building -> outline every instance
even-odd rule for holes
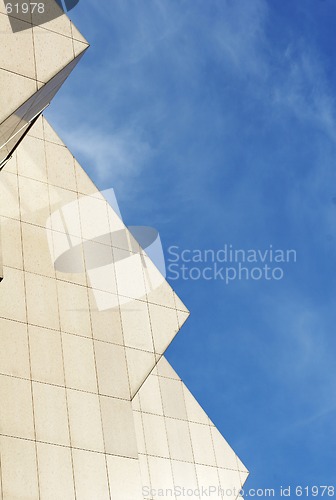
[[[129,500],[167,498],[236,498],[248,475],[246,468],[212,423],[165,358],[163,354],[188,317],[189,311],[159,272],[108,202],[95,186],[41,113],[47,106],[88,48],[88,44],[54,0],[47,0],[41,13],[23,11],[24,3],[12,4],[0,2],[0,153],[1,247],[0,324],[0,495],[3,500]]]

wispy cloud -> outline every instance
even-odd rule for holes
[[[136,180],[141,174],[152,154],[150,145],[145,141],[141,139],[141,134],[131,127],[114,130],[107,132],[102,129],[92,127],[89,122],[75,129],[64,129],[60,131],[62,136],[66,138],[69,148],[80,156],[83,163],[88,169],[94,169],[96,181],[99,185],[105,188],[112,182],[114,187],[121,192],[126,191],[126,185],[131,182],[136,183]]]
[[[335,102],[318,53],[313,46],[292,37],[288,38],[287,47],[276,47],[269,38],[267,27],[269,12],[267,1],[263,0],[248,2],[242,0],[214,2],[208,11],[201,2],[179,4],[157,0],[153,2],[132,2],[126,7],[122,1],[111,4],[91,1],[86,11],[91,16],[88,31],[94,30],[91,51],[83,75],[90,84],[87,100],[88,108],[93,102],[101,104],[95,110],[95,128],[99,127],[99,121],[106,122],[106,113],[111,112],[116,114],[118,120],[112,130],[104,131],[112,137],[111,156],[119,158],[116,164],[123,165],[121,146],[127,138],[131,150],[145,158],[146,142],[142,133],[151,129],[157,121],[162,126],[159,142],[155,138],[158,148],[162,143],[162,138],[173,131],[174,121],[169,112],[169,104],[180,103],[180,124],[191,119],[197,105],[198,91],[197,87],[212,80],[211,72],[207,75],[205,65],[212,61],[234,86],[234,78],[246,79],[246,91],[250,93],[250,100],[259,99],[273,117],[291,115],[328,135],[336,144]],[[73,92],[71,100],[79,120],[83,119],[80,110],[82,97]],[[99,177],[107,178],[111,167],[105,161],[106,174],[103,173],[104,158],[97,170]],[[191,165],[186,164],[183,171],[176,171],[177,175],[186,175]],[[83,141],[76,140],[75,145],[87,149]],[[107,137],[101,141],[104,150],[109,141]],[[124,131],[130,122],[137,124],[128,131]],[[97,16],[97,21],[92,24],[92,16]],[[87,130],[89,137],[95,133]],[[122,174],[121,169],[117,169],[117,173]],[[198,16],[201,10],[204,16]]]
[[[281,107],[283,111],[287,110],[292,112],[300,119],[314,125],[327,135],[336,145],[336,126],[335,99],[327,79],[323,65],[318,54],[312,46],[307,46],[298,42],[287,47],[283,60],[284,66],[283,76],[278,85],[274,85],[273,100],[274,105]]]

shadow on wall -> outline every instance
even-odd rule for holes
[[[33,2],[28,2],[25,0],[0,0],[4,3],[10,22],[13,33],[19,32],[30,28],[32,23],[36,26],[39,26],[58,18],[66,12],[72,10],[79,2],[79,0],[45,0]]]

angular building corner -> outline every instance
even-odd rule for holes
[[[21,16],[19,12],[7,14],[6,2],[0,1],[0,198],[1,202],[0,283],[0,494],[1,500],[109,500],[172,498],[237,498],[248,475],[246,468],[212,423],[165,358],[163,354],[188,317],[189,312],[110,205],[98,190],[43,116],[43,112],[86,50],[89,45],[54,0],[46,0],[43,24],[35,14]]]

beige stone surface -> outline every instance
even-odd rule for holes
[[[249,474],[233,450],[216,429],[163,355],[165,351],[189,316],[188,310],[146,254],[44,117],[39,117],[1,172],[0,194],[1,250],[4,278],[0,286],[0,495],[3,500],[25,499],[30,500],[134,500],[159,498],[153,494],[143,496],[141,488],[172,488],[177,485],[193,488],[215,484],[224,487],[241,486]],[[46,0],[46,6],[53,19],[40,24],[35,14],[27,20],[18,15],[9,19],[0,1],[0,162],[4,159],[27,129],[29,121],[46,106],[75,66],[88,45],[85,39],[53,0]],[[13,33],[10,25],[14,18],[16,25],[27,29]]]
[[[44,2],[45,12],[43,16],[35,10],[32,15],[26,16],[21,12],[17,12],[13,2],[13,15],[7,15],[4,4],[1,2],[0,21],[0,44],[2,49],[0,55],[0,160],[4,159],[20,137],[16,133],[25,126],[39,113],[45,108],[87,48],[87,42],[73,25],[54,0],[48,0]]]
[[[75,490],[73,478],[73,472],[71,452],[69,448],[65,447],[51,445],[43,443],[37,443],[37,454],[39,477],[39,487],[41,500],[75,500]]]
[[[0,436],[1,458],[1,470],[3,498],[8,500],[16,498],[39,499],[36,453],[36,447],[34,442],[5,436]]]
[[[98,498],[102,500],[110,500],[107,476],[106,460],[103,454],[89,452],[81,450],[74,450],[73,455],[74,470],[76,491],[78,498],[85,500],[91,500],[94,498]]]
[[[27,331],[27,324],[16,322],[6,319],[0,318],[1,345],[0,354],[0,373],[9,376],[30,379],[29,353],[29,347]]]
[[[38,441],[43,442],[66,446],[70,446],[66,396],[66,391],[63,387],[59,387],[46,384],[33,382],[32,386],[33,388],[34,416],[35,420],[36,438]]]
[[[63,360],[62,344],[61,337],[58,331],[51,330],[35,326],[28,325],[29,341],[30,354],[31,372],[32,379],[36,381],[54,385],[65,386]]]
[[[185,386],[166,359],[162,357],[158,363],[157,367],[147,379],[139,390],[138,397],[133,400],[133,412],[135,417],[138,448],[142,482],[143,486],[150,490],[156,490],[160,488],[183,487],[195,490],[203,487],[207,492],[210,486],[217,488],[218,495],[213,498],[223,498],[220,491],[234,488],[239,491],[247,478],[248,472],[233,450],[211,422],[201,407]],[[206,493],[200,496],[196,494],[190,498],[206,498]],[[143,498],[161,498],[154,495]]]

